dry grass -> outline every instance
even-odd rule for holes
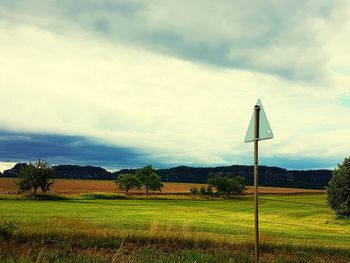
[[[51,193],[60,194],[79,194],[89,192],[102,192],[111,193],[122,192],[118,190],[115,184],[112,180],[90,180],[68,179],[56,179],[54,184],[51,190]],[[203,184],[183,183],[164,183],[164,187],[161,192],[165,194],[169,194],[190,193],[189,189],[193,187],[201,187]],[[0,178],[0,193],[16,193],[17,190],[15,180],[14,178]],[[144,193],[144,190],[135,190],[131,193]]]
[[[67,179],[56,179],[52,189],[51,188],[51,193],[60,194],[79,194],[89,192],[98,192],[115,193],[121,192],[116,187],[115,183],[110,180],[89,180]],[[324,193],[324,190],[301,189],[293,188],[262,187],[259,187],[259,192],[262,194],[299,194]],[[182,183],[164,183],[164,187],[161,192],[164,194],[185,194],[190,193],[190,188],[194,187],[198,188],[206,184]],[[0,193],[16,193],[17,190],[15,180],[14,178],[0,178]],[[132,192],[133,194],[144,193],[144,190],[136,190]],[[247,193],[252,195],[253,191],[252,187],[248,187]]]

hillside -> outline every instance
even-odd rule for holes
[[[322,189],[327,185],[331,177],[331,170],[288,170],[277,167],[259,166],[259,181],[262,186],[288,187]],[[195,167],[181,166],[164,169],[157,169],[157,173],[161,176],[163,182],[176,182],[199,183],[206,183],[209,178],[219,175],[231,177],[238,176],[244,176],[250,186],[253,182],[253,166],[235,165],[230,166],[196,168]],[[123,173],[134,173],[136,169],[125,169],[112,173],[101,167],[70,165],[58,165],[54,166],[55,172],[55,178],[68,179],[85,179],[108,180],[114,179],[119,175]],[[12,168],[3,172],[2,177],[16,177],[21,169],[27,165],[23,163],[19,163]]]
[[[259,184],[265,186],[311,188],[320,189],[326,186],[331,177],[331,170],[288,170],[277,167],[259,166]],[[161,177],[163,182],[181,182],[202,183],[206,183],[208,179],[217,175],[230,177],[239,176],[244,176],[247,180],[248,184],[253,184],[253,166],[235,165],[230,166],[197,168],[185,166],[181,166],[165,169],[158,169],[157,172]],[[114,173],[117,175],[128,172],[133,172],[135,171],[126,169]]]

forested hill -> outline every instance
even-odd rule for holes
[[[115,179],[116,175],[110,172],[105,169],[100,167],[90,166],[68,165],[56,165],[58,166],[53,166],[54,170],[54,178],[65,179],[89,179],[106,180],[110,180]],[[19,174],[20,170],[28,165],[25,163],[18,163],[12,168],[4,171],[2,175],[4,177],[15,177]]]
[[[319,189],[324,188],[328,183],[332,174],[331,170],[288,170],[277,167],[259,166],[259,184],[263,186],[310,188]],[[185,166],[181,166],[165,169],[158,169],[157,172],[161,177],[163,182],[182,182],[205,183],[209,180],[207,179],[218,175],[231,177],[238,176],[243,176],[246,178],[249,185],[253,185],[253,166],[237,165],[233,165],[231,166],[197,168]],[[125,169],[114,173],[117,175],[128,172],[131,173],[135,171],[132,169]]]
[[[313,188],[317,189],[324,188],[328,183],[331,177],[331,170],[288,170],[276,167],[259,166],[259,184],[263,186],[293,187],[306,188]],[[185,166],[181,166],[165,169],[158,169],[157,172],[161,177],[163,182],[179,182],[206,183],[208,178],[213,177],[218,175],[231,177],[236,176],[244,176],[250,185],[253,183],[253,166],[235,165],[230,166],[197,168]],[[114,179],[119,175],[123,173],[134,173],[136,169],[125,169],[112,173],[100,167],[71,165],[59,165],[54,167],[55,173],[55,178],[80,179],[87,179],[110,180]],[[21,169],[27,165],[26,164],[16,164],[14,168],[5,171],[1,176],[6,177],[16,177]]]

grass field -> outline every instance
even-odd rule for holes
[[[106,192],[108,193],[119,192],[114,182],[110,180],[88,180],[66,179],[56,179],[51,192],[58,194],[78,194],[88,192]],[[320,193],[324,193],[324,190],[303,189],[289,188],[264,187],[260,187],[260,193],[265,194],[293,194]],[[162,194],[183,194],[190,193],[190,188],[195,187],[199,188],[204,184],[180,183],[164,183],[164,187],[162,190]],[[0,178],[0,193],[16,193],[17,189],[14,178]],[[131,193],[144,193],[144,191],[140,190],[135,190]],[[247,194],[252,193],[252,189],[248,186]]]
[[[88,200],[76,199],[56,201],[16,200],[0,200],[1,214],[0,218],[14,221],[18,228],[11,239],[0,241],[0,262],[64,262],[253,262],[253,197],[246,196],[238,199],[207,201],[177,200]],[[326,203],[325,195],[265,195],[260,198],[260,210],[262,262],[350,262],[350,221],[337,219]]]

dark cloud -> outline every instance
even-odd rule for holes
[[[92,165],[101,166],[114,169],[137,167],[141,167],[145,165],[150,164],[158,168],[164,168],[176,166],[184,164],[175,162],[174,160],[170,162],[168,157],[161,161],[162,157],[155,157],[150,154],[134,149],[122,147],[114,147],[97,143],[85,137],[46,134],[28,133],[22,133],[0,130],[0,161],[13,162],[23,162],[34,161],[40,158],[55,164],[69,164]],[[332,159],[312,158],[308,157],[302,158],[274,157],[260,157],[260,165],[275,166],[291,169],[328,169],[336,166],[340,159]],[[215,166],[218,164],[213,164],[194,162],[188,160],[185,164],[196,167],[211,166]],[[230,156],[229,160],[242,160],[242,156]],[[252,165],[244,161],[240,163],[235,162],[226,164],[243,164]],[[247,156],[244,160],[248,160],[252,158]]]
[[[157,167],[164,167],[161,163],[155,161],[143,152],[133,149],[121,147],[114,147],[95,142],[85,137],[73,136],[26,133],[17,133],[6,131],[0,131],[0,157],[2,161],[11,161],[15,162],[24,161],[26,162],[30,160],[34,161],[40,157],[55,164],[68,164],[97,165],[112,168],[135,167],[140,167],[150,163]]]

